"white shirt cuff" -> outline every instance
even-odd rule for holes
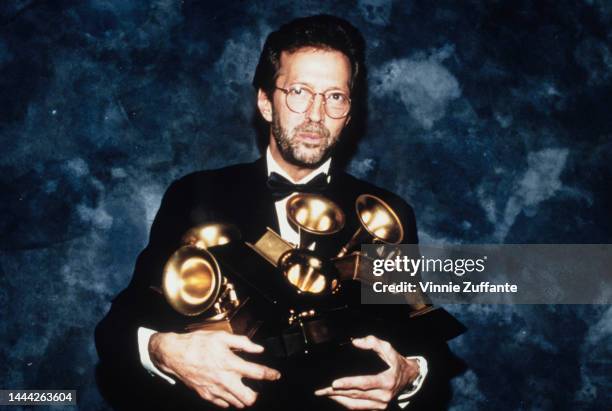
[[[401,394],[397,398],[399,407],[403,409],[409,404],[408,399],[413,396],[419,391],[422,386],[426,376],[428,372],[427,361],[424,357],[420,356],[411,356],[405,358],[417,361],[419,368],[419,374],[415,380],[413,381],[412,386],[407,389]]]
[[[152,335],[157,331],[143,327],[139,327],[137,332],[139,353],[140,359],[142,365],[151,375],[155,375],[165,380],[169,383],[173,385],[177,382],[174,379],[165,374],[156,367],[151,360],[148,348],[150,339]]]

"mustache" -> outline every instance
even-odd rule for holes
[[[307,123],[297,127],[295,131],[297,132],[301,132],[317,134],[327,137],[329,137],[330,133],[330,131],[324,126],[320,124],[314,123]]]

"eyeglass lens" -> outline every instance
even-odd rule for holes
[[[331,91],[324,94],[325,102],[324,106],[327,114],[333,118],[339,118],[343,117],[348,113],[350,106],[350,100],[344,93],[337,91]],[[315,93],[307,89],[301,88],[291,88],[286,95],[288,107],[293,111],[300,113],[302,113],[308,110],[313,102],[315,97]]]

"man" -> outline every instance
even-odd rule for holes
[[[180,245],[180,238],[188,228],[208,222],[230,222],[239,228],[245,241],[255,242],[269,225],[289,242],[298,243],[297,234],[287,221],[285,205],[292,192],[305,190],[308,183],[319,185],[325,196],[337,203],[347,214],[347,226],[332,238],[316,243],[316,251],[331,257],[360,225],[352,211],[356,197],[364,193],[377,195],[389,203],[401,218],[405,231],[404,243],[417,243],[413,210],[397,196],[354,178],[338,169],[331,157],[349,123],[364,76],[362,39],[356,29],[344,20],[329,16],[314,16],[293,21],[268,36],[254,79],[259,113],[269,125],[268,144],[265,157],[253,163],[191,174],[173,183],[165,195],[153,225],[149,244],[139,257],[131,284],[114,301],[110,312],[96,329],[96,342],[101,361],[99,375],[103,391],[118,408],[148,405],[152,409],[203,409],[207,403],[223,408],[260,407],[264,409],[388,409],[420,401],[417,392],[425,380],[424,392],[429,387],[429,395],[422,396],[428,409],[435,409],[434,401],[445,402],[449,370],[444,370],[450,356],[443,340],[421,333],[407,337],[411,326],[405,325],[406,335],[392,343],[373,335],[356,335],[353,344],[357,349],[376,353],[389,368],[375,375],[349,375],[335,379],[331,385],[306,392],[298,388],[301,382],[255,360],[265,349],[246,337],[219,331],[183,332],[176,314],[150,287],[161,284],[162,268],[169,257]],[[313,368],[309,358],[299,366],[312,368],[303,378],[316,378],[316,370],[328,360]],[[271,395],[259,399],[258,387]],[[283,182],[281,190],[271,180]]]

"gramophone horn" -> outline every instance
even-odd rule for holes
[[[240,231],[232,224],[214,223],[196,226],[188,230],[181,239],[182,246],[172,255],[164,267],[162,283],[162,291],[169,304],[179,313],[190,316],[199,315],[214,306],[216,314],[222,314],[232,307],[237,306],[239,302],[233,287],[222,274],[217,260],[207,249],[211,247],[227,244],[240,238]]]
[[[305,248],[315,240],[316,236],[333,234],[339,231],[344,227],[345,221],[345,216],[342,210],[332,201],[320,195],[304,193],[300,193],[295,195],[288,200],[286,205],[287,215],[290,222],[297,227],[300,235],[300,247]]]
[[[291,249],[283,254],[279,260],[278,266],[286,280],[296,289],[298,293],[319,294],[324,294],[336,291],[339,285],[337,277],[335,274],[335,267],[325,260],[320,258],[310,250],[304,249]]]
[[[224,280],[217,262],[213,255],[205,249],[192,246],[183,246],[172,255],[164,267],[162,289],[168,303],[179,313],[189,316],[194,316],[204,312],[213,306],[219,297]]]
[[[197,226],[190,229],[184,234],[181,241],[183,245],[192,245],[201,248],[206,249],[210,247],[227,244],[227,243],[238,240],[241,237],[240,232],[234,225],[219,223],[212,224],[206,224]]]
[[[368,241],[390,244],[397,244],[402,241],[404,234],[403,227],[399,218],[392,208],[385,202],[381,199],[373,195],[367,194],[363,194],[358,197],[356,201],[356,212],[361,224],[360,228],[356,232],[351,239],[341,250],[337,257],[341,257],[345,255],[356,246]]]

